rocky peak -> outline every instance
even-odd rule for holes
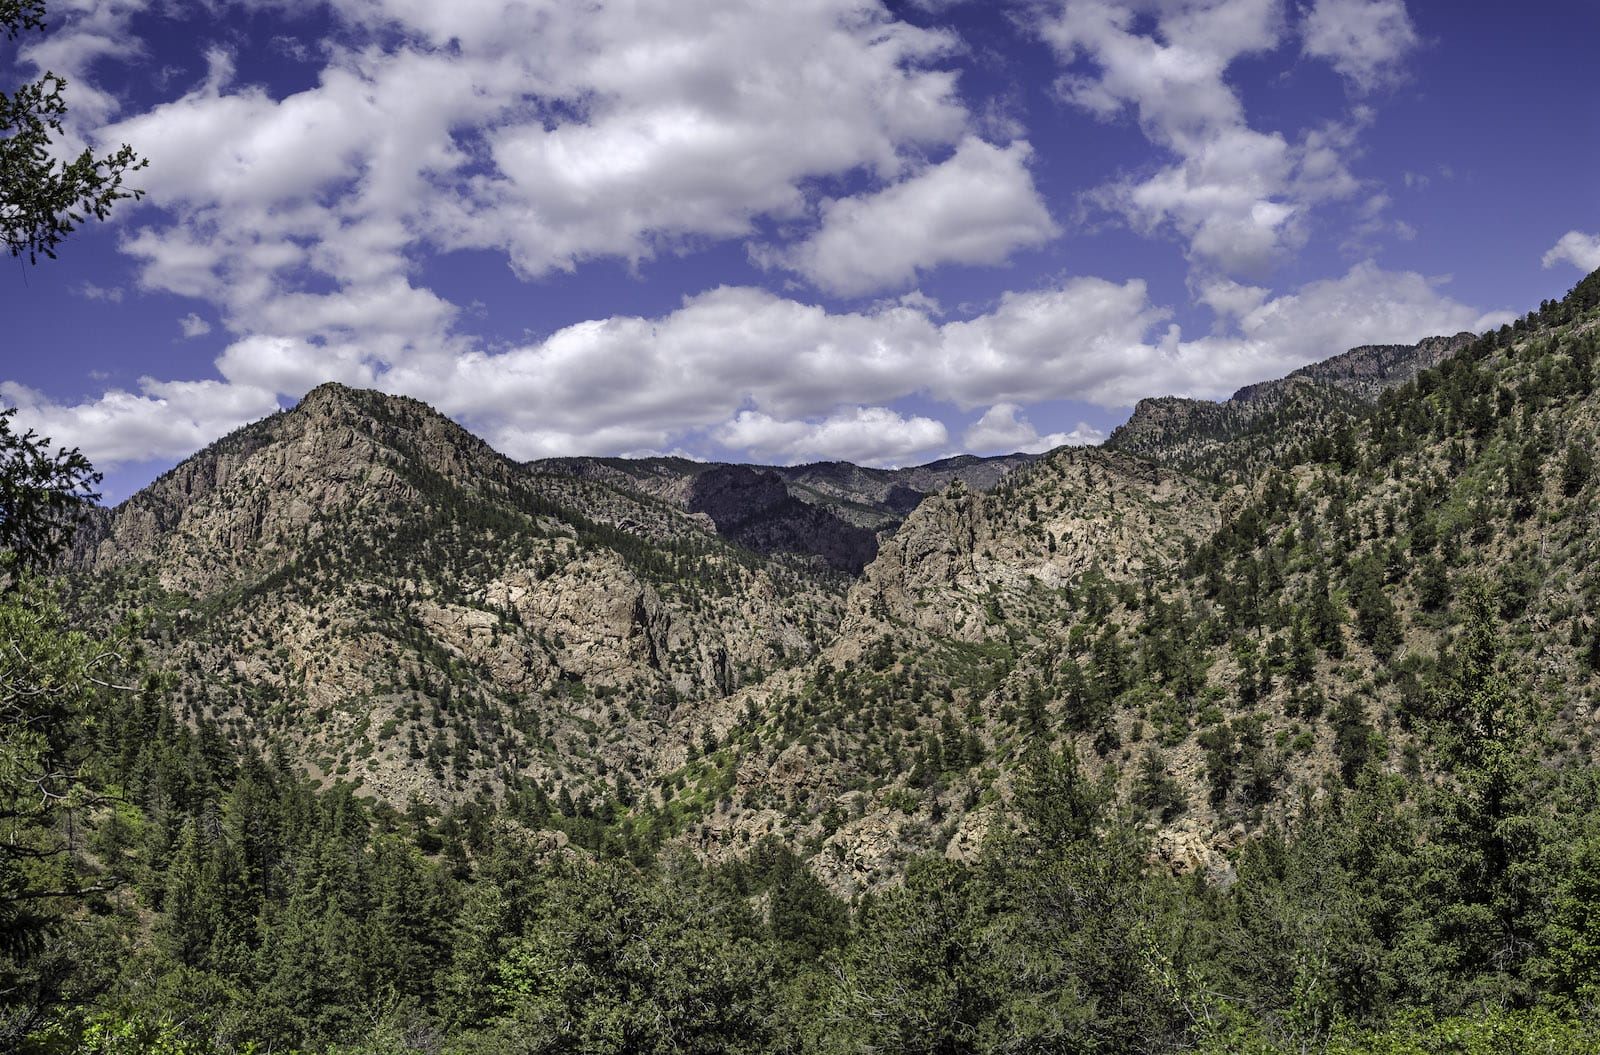
[[[1304,378],[1331,384],[1373,401],[1383,390],[1406,383],[1423,370],[1435,367],[1473,341],[1476,335],[1469,332],[1461,332],[1451,336],[1437,336],[1426,338],[1414,345],[1371,345],[1354,348],[1338,356],[1294,370],[1285,380]]]
[[[216,441],[98,520],[76,545],[76,563],[98,569],[131,562],[162,562],[164,583],[210,590],[246,571],[272,566],[274,548],[316,534],[355,508],[414,501],[438,479],[481,490],[504,491],[515,466],[457,424],[418,401],[331,383],[312,389],[293,410],[274,414]]]
[[[1114,431],[1105,446],[1137,454],[1200,476],[1224,479],[1277,459],[1294,446],[1362,415],[1387,389],[1401,385],[1458,352],[1475,338],[1468,332],[1448,337],[1430,337],[1414,345],[1377,345],[1357,347],[1330,359],[1297,369],[1285,377],[1244,386],[1224,402],[1168,397],[1141,400],[1127,422]]]

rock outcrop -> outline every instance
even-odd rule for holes
[[[1140,400],[1129,420],[1109,436],[1105,446],[1152,459],[1197,476],[1236,482],[1318,437],[1324,437],[1358,420],[1386,390],[1406,382],[1455,354],[1474,338],[1469,332],[1449,337],[1430,337],[1414,345],[1361,346],[1325,361],[1299,368],[1285,377],[1244,386],[1223,403],[1176,397],[1159,397]]]

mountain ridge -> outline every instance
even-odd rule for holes
[[[52,673],[63,656],[146,652],[153,677],[84,684],[83,714],[45,702],[105,798],[8,827],[87,883],[54,921],[84,956],[79,978],[113,1010],[73,1007],[38,1035],[49,1050],[108,1037],[178,1050],[555,1050],[976,1050],[1255,1051],[1592,1050],[1594,867],[1600,824],[1600,272],[1569,293],[1367,398],[1302,375],[1267,391],[1268,415],[1186,423],[1150,449],[1062,448],[1010,469],[986,492],[957,480],[912,505],[856,577],[814,558],[729,541],[740,493],[798,502],[776,472],[718,469],[730,502],[700,513],[635,488],[497,461],[423,407],[338,389],[225,441],[110,521],[58,583],[74,631],[39,635],[45,584],[23,580],[0,608],[13,637],[3,661],[34,652]],[[7,758],[36,759],[27,731],[6,738]]]
[[[1136,453],[1201,476],[1232,482],[1280,458],[1317,435],[1325,436],[1352,424],[1375,405],[1381,394],[1440,364],[1469,344],[1476,336],[1465,332],[1448,337],[1428,337],[1414,345],[1365,345],[1296,369],[1283,377],[1241,387],[1226,401],[1216,402],[1169,396],[1140,399],[1128,421],[1113,431],[1105,446]]]
[[[1556,485],[1527,452],[1572,451],[1586,423],[1592,319],[1569,298],[1495,334],[1355,349],[1203,411],[1182,402],[1164,427],[1154,400],[1105,446],[884,471],[833,463],[783,468],[606,459],[511,463],[420,404],[334,387],[185,463],[86,536],[77,553],[87,595],[155,597],[175,661],[219,681],[192,689],[196,708],[241,744],[281,743],[325,779],[358,780],[383,799],[556,801],[639,817],[630,839],[678,839],[713,858],[768,834],[805,846],[832,888],[854,894],[891,881],[912,853],[970,853],[1032,742],[1076,743],[1091,770],[1134,797],[1136,768],[1176,797],[1157,838],[1173,867],[1225,876],[1236,838],[1294,810],[1287,789],[1351,770],[1356,730],[1385,728],[1389,766],[1416,736],[1399,724],[1450,638],[1437,601],[1453,591],[1440,540],[1525,576],[1527,525],[1589,494],[1578,462]],[[1537,633],[1568,670],[1587,623],[1565,614]],[[1495,503],[1507,503],[1507,542],[1464,545]],[[849,502],[896,522],[875,532],[838,513]],[[1541,413],[1564,424],[1517,438],[1508,425]]]

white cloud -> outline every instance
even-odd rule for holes
[[[52,401],[39,392],[13,382],[0,382],[0,401],[18,408],[20,419],[60,446],[80,448],[100,470],[110,469],[122,463],[161,458],[177,459],[191,454],[230,431],[280,409],[275,395],[268,390],[218,381],[164,382],[142,377],[137,394],[114,388],[95,400],[68,405]]]
[[[1068,101],[1103,118],[1114,117],[1131,104],[1147,137],[1182,154],[1189,154],[1209,140],[1212,130],[1242,123],[1244,110],[1224,79],[1225,70],[1236,57],[1275,48],[1281,32],[1281,0],[1176,0],[1162,5],[1153,34],[1138,32],[1145,27],[1134,6],[1107,0],[1063,0],[1038,28],[1068,69],[1058,86]],[[1082,72],[1082,64],[1096,68],[1093,74]]]
[[[943,305],[936,299],[927,295],[919,289],[907,292],[896,298],[893,303],[922,312],[931,317],[938,317],[946,314]]]
[[[114,303],[121,303],[125,296],[125,290],[120,287],[103,287],[89,282],[85,282],[77,288],[77,292],[86,299]]]
[[[130,29],[148,0],[52,0],[53,31],[26,55],[74,78],[71,134],[105,147],[129,140],[153,161],[139,179],[150,197],[115,214],[143,287],[207,302],[178,322],[187,337],[225,329],[214,381],[141,381],[134,391],[59,402],[12,383],[0,392],[105,463],[184,454],[327,379],[415,395],[455,415],[511,455],[664,451],[716,440],[767,459],[841,457],[886,464],[946,451],[952,428],[971,446],[1028,449],[1098,438],[1090,427],[1040,435],[1028,408],[1067,397],[1116,408],[1164,391],[1216,396],[1366,341],[1396,341],[1492,323],[1422,276],[1359,264],[1343,276],[1276,293],[1258,275],[1307,242],[1328,202],[1354,202],[1351,249],[1368,255],[1367,238],[1405,236],[1382,194],[1351,171],[1371,116],[1364,108],[1284,132],[1253,126],[1230,79],[1241,59],[1297,46],[1365,91],[1388,81],[1418,40],[1400,0],[1053,0],[1026,5],[1060,61],[1059,98],[1098,119],[1134,121],[1159,156],[1121,173],[1090,198],[1139,231],[1178,239],[1190,254],[1193,296],[1217,315],[1214,332],[1188,341],[1142,282],[1072,276],[1008,294],[979,310],[905,291],[942,264],[995,265],[1060,233],[1034,181],[1030,144],[1013,99],[963,99],[955,63],[974,59],[954,34],[897,21],[879,0],[625,2],[621,0],[332,0],[334,31],[296,60],[321,65],[291,94],[240,82],[231,52],[215,49],[162,106],[118,119],[117,100],[92,88],[96,62],[140,51]],[[593,319],[505,348],[462,333],[467,314],[427,285],[418,262],[458,247],[500,252],[524,278],[575,269],[600,257],[637,264],[721,241],[761,242],[754,255],[833,293],[886,298],[845,312],[753,287],[708,288],[671,311]],[[1600,239],[1573,231],[1546,255],[1546,263],[1594,260]],[[913,0],[935,13],[961,0]]]
[[[938,361],[926,373],[930,394],[966,409],[997,403],[1075,398],[1109,406],[1130,405],[1161,375],[1163,350],[1147,342],[1148,334],[1171,314],[1149,303],[1145,283],[1135,280],[1120,285],[1096,278],[1075,278],[1053,289],[1006,294],[993,312],[965,321],[951,322],[942,327]]]
[[[1572,265],[1587,273],[1600,268],[1600,236],[1573,230],[1566,233],[1543,257],[1543,266],[1547,269],[1564,262]]]
[[[255,335],[230,344],[216,360],[217,371],[233,385],[262,389],[294,398],[327,381],[337,381],[356,387],[373,387],[376,383],[376,368],[358,346],[313,344],[293,337]]]
[[[829,0],[793,5],[752,5],[729,1],[688,5],[602,5],[583,13],[568,30],[569,51],[540,50],[555,92],[584,104],[584,120],[551,122],[547,113],[496,129],[487,137],[497,172],[474,181],[464,209],[439,214],[442,236],[462,244],[507,249],[518,269],[531,276],[603,255],[642,261],[698,235],[724,238],[750,235],[756,216],[798,217],[806,206],[805,180],[864,168],[892,178],[918,150],[959,140],[969,119],[954,90],[954,73],[927,67],[956,48],[954,37],[889,20],[878,5],[857,0]]]
[[[802,273],[818,287],[842,294],[858,294],[913,284],[919,271],[946,263],[999,264],[1017,249],[1037,245],[1060,234],[1025,165],[1032,149],[1024,140],[1001,149],[970,136],[961,142],[951,157],[877,193],[822,203],[822,228],[807,241],[777,256],[775,261]]]
[[[1503,316],[1485,316],[1446,297],[1435,281],[1362,263],[1340,278],[1314,282],[1281,296],[1218,279],[1199,294],[1223,316],[1217,332],[1186,342],[1164,307],[1150,303],[1145,284],[1079,277],[1039,290],[1005,295],[989,313],[940,323],[924,305],[891,302],[865,312],[832,312],[755,288],[714,288],[655,318],[615,316],[565,327],[538,341],[501,351],[438,346],[373,346],[364,341],[317,342],[286,334],[241,338],[216,358],[222,381],[141,382],[139,395],[116,391],[80,404],[57,403],[12,383],[0,394],[23,405],[23,420],[78,446],[100,464],[186,454],[324,380],[336,379],[420,398],[455,416],[513,458],[669,450],[707,436],[753,457],[790,461],[835,457],[878,464],[904,463],[948,449],[947,429],[934,408],[987,409],[966,435],[968,445],[1033,449],[1095,439],[1092,429],[1041,436],[1024,415],[1028,405],[1071,398],[1111,408],[1167,393],[1213,398],[1363,343],[1387,343],[1498,325]],[[916,414],[892,404],[913,396],[920,400]]]
[[[963,225],[954,208],[929,211],[939,181],[898,183],[930,154],[963,144],[973,122],[944,63],[960,48],[954,35],[894,20],[875,0],[821,0],[795,5],[752,5],[736,0],[671,5],[424,3],[419,0],[337,0],[343,32],[324,49],[317,83],[282,98],[236,80],[231,54],[213,50],[205,77],[179,97],[98,131],[100,143],[134,142],[152,161],[140,184],[164,212],[128,208],[140,226],[124,238],[123,249],[141,262],[142,287],[208,300],[234,334],[331,341],[364,332],[389,349],[448,345],[456,309],[413,281],[413,260],[426,253],[468,247],[504,252],[518,273],[529,278],[607,256],[637,263],[720,239],[750,239],[761,220],[794,221],[813,211],[823,187],[860,176],[922,192],[923,217],[942,222],[942,237],[922,239],[924,254],[901,253],[890,279],[947,261],[994,262],[1051,228],[1024,169],[1027,148],[960,147],[944,180],[979,174],[1002,177],[974,206],[1016,192]],[[971,225],[999,220],[1010,225],[981,233]]]
[[[1233,274],[1262,275],[1307,240],[1307,215],[1317,205],[1354,196],[1361,185],[1348,169],[1358,131],[1372,118],[1359,108],[1348,121],[1333,121],[1306,130],[1296,139],[1251,128],[1240,99],[1227,80],[1227,70],[1239,58],[1278,49],[1285,31],[1283,0],[1171,0],[1144,5],[1101,0],[1058,0],[1036,26],[1040,35],[1055,51],[1065,69],[1056,87],[1063,100],[1103,120],[1114,120],[1131,108],[1145,137],[1177,159],[1151,173],[1130,174],[1099,189],[1090,200],[1122,216],[1145,235],[1173,232],[1185,240],[1193,263]]]
[[[1230,323],[1256,310],[1268,299],[1271,291],[1265,287],[1245,285],[1226,278],[1214,278],[1200,284],[1196,299],[1210,307],[1217,317],[1220,324]]]
[[[760,459],[786,463],[814,460],[844,460],[860,464],[897,465],[942,449],[948,440],[944,424],[921,415],[908,418],[888,408],[855,406],[842,409],[820,421],[779,420],[759,411],[743,411],[715,432],[716,440],[727,448],[745,451]]]
[[[130,19],[150,6],[145,0],[70,0],[64,3],[50,2],[46,33],[25,35],[18,57],[41,72],[49,70],[68,80],[68,116],[65,139],[55,145],[63,157],[73,155],[84,149],[82,129],[92,128],[114,118],[121,106],[115,95],[98,87],[89,73],[95,61],[108,57],[131,59],[145,54],[144,44],[126,30]]]
[[[1105,439],[1105,433],[1081,421],[1071,433],[1058,432],[1045,435],[1040,435],[1018,405],[1013,403],[1001,403],[990,407],[980,419],[965,431],[962,442],[966,449],[978,453],[1008,453],[1012,452],[1041,453],[1065,445],[1081,446],[1098,444]]]
[[[1315,0],[1301,27],[1304,54],[1327,61],[1359,91],[1370,91],[1391,82],[1400,75],[1402,61],[1420,42],[1403,0]]]
[[[922,385],[922,373],[939,342],[939,329],[920,311],[894,306],[871,313],[832,313],[758,289],[723,287],[686,300],[680,309],[658,318],[615,317],[565,326],[540,342],[493,354],[477,351],[446,359],[408,360],[394,365],[384,377],[384,386],[411,392],[429,392],[436,404],[474,420],[504,420],[523,428],[578,435],[598,429],[627,430],[626,448],[664,448],[673,429],[716,427],[748,405],[784,420],[818,417],[847,402],[873,404],[901,396]]]
[[[1257,133],[1241,126],[1218,131],[1212,140],[1180,164],[1166,167],[1147,179],[1114,184],[1102,190],[1099,200],[1128,217],[1139,230],[1154,234],[1169,225],[1188,239],[1192,259],[1208,262],[1234,273],[1260,274],[1269,270],[1285,251],[1304,242],[1300,218],[1303,207],[1285,199],[1295,164],[1289,146],[1281,136]]]
[[[491,349],[457,331],[463,313],[419,280],[415,260],[441,250],[481,247],[502,253],[526,277],[609,257],[636,263],[722,239],[763,240],[762,255],[839,294],[897,293],[943,263],[994,265],[1059,233],[1032,179],[1028,141],[993,146],[957,91],[958,38],[895,20],[876,0],[757,5],[731,0],[663,5],[332,0],[340,25],[310,86],[282,97],[237,81],[232,55],[219,49],[183,95],[96,133],[101,145],[132,141],[153,160],[121,245],[139,264],[142,287],[206,300],[230,335],[213,381],[156,382],[75,404],[9,386],[36,419],[57,424],[102,462],[183,454],[328,378],[414,395],[455,414],[511,455],[669,450],[706,435],[766,457],[900,461],[947,446],[944,423],[891,405],[908,397],[984,415],[966,431],[972,442],[1054,443],[1028,423],[1027,405],[1069,397],[1115,407],[1158,392],[1221,393],[1366,340],[1398,340],[1462,326],[1475,316],[1418,275],[1386,275],[1370,265],[1281,297],[1225,276],[1262,269],[1305,239],[1311,209],[1364,190],[1347,167],[1367,115],[1321,124],[1293,138],[1252,128],[1226,74],[1238,58],[1277,49],[1288,36],[1284,0],[1059,0],[1039,29],[1063,62],[1059,93],[1071,104],[1108,121],[1132,113],[1164,162],[1102,188],[1096,199],[1143,231],[1177,233],[1195,260],[1199,298],[1219,314],[1218,331],[1188,343],[1142,282],[1079,277],[1003,296],[988,311],[951,320],[919,292],[843,313],[754,288],[712,288],[653,318],[620,315],[580,323],[519,346]],[[64,24],[47,56],[84,78],[143,3],[63,0]],[[1356,79],[1384,69],[1347,5],[1323,0],[1304,19],[1306,50]],[[86,126],[116,116],[108,98],[82,108]],[[185,335],[202,336],[212,314],[196,312],[179,321]]]
[[[1342,277],[1311,282],[1294,292],[1266,300],[1243,312],[1233,332],[1183,343],[1180,358],[1184,365],[1174,376],[1173,392],[1205,398],[1222,398],[1244,384],[1280,376],[1296,368],[1365,344],[1411,343],[1426,337],[1467,331],[1480,332],[1510,320],[1506,313],[1481,313],[1442,294],[1438,283],[1414,272],[1386,272],[1369,261],[1355,265]],[[1249,300],[1241,293],[1238,305],[1245,307]]]

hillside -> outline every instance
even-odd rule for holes
[[[1180,869],[1227,870],[1226,850],[1331,772],[1352,776],[1380,737],[1387,766],[1405,765],[1417,702],[1447,670],[1452,597],[1473,568],[1497,568],[1530,653],[1563,672],[1563,691],[1587,698],[1587,479],[1577,466],[1592,431],[1585,314],[1554,306],[1497,334],[1355,350],[1216,404],[1147,400],[1104,448],[887,471],[830,464],[781,470],[654,460],[575,459],[514,465],[419,403],[325,385],[292,410],[219,442],[126,503],[78,541],[85,599],[114,613],[135,602],[152,607],[167,664],[188,672],[180,699],[240,744],[277,745],[325,779],[346,779],[396,805],[524,795],[623,810],[641,798],[664,815],[644,827],[716,857],[728,843],[774,832],[811,849],[833,888],[851,894],[891,879],[909,853],[974,846],[1029,743],[1073,741],[1132,795],[1136,770],[1168,790],[1160,839]],[[905,520],[879,536],[845,519],[845,506]]]
[[[1142,399],[1127,422],[1112,432],[1105,445],[1204,477],[1238,483],[1259,469],[1305,448],[1310,443],[1348,443],[1347,430],[1372,410],[1384,392],[1410,381],[1421,371],[1438,366],[1472,341],[1473,334],[1464,333],[1449,337],[1430,337],[1414,345],[1363,346],[1296,370],[1285,377],[1246,386],[1221,403],[1172,397]]]
[[[719,534],[760,553],[815,556],[834,569],[856,574],[876,555],[879,534],[892,531],[924,497],[958,480],[983,492],[993,489],[1010,470],[1034,460],[1031,455],[1019,454],[988,458],[962,456],[904,469],[877,469],[840,462],[764,467],[695,462],[679,458],[555,458],[526,463],[529,471],[598,480],[664,500],[691,513],[706,513]]]
[[[669,463],[512,464],[419,403],[332,386],[204,451],[80,534],[66,593],[77,625],[114,644],[138,633],[158,676],[124,690],[93,681],[77,750],[108,788],[86,829],[25,829],[89,877],[114,877],[75,926],[103,985],[162,1019],[115,1018],[118,1029],[167,1029],[226,1052],[246,1038],[310,1050],[670,1050],[1293,1051],[1594,1050],[1593,868],[1600,827],[1594,724],[1600,712],[1600,479],[1593,452],[1600,434],[1600,272],[1493,334],[1356,351],[1214,405],[1149,403],[1106,448],[1057,450],[970,485],[957,479],[912,505],[855,575],[817,557],[849,522],[822,504],[806,554],[741,541],[740,495],[757,495],[755,522],[805,526],[790,479],[776,470]],[[869,507],[919,478],[805,466],[809,487]]]
[[[649,756],[706,701],[814,653],[841,611],[841,580],[802,562],[763,561],[669,504],[592,481],[527,472],[419,403],[329,385],[315,390],[297,408],[234,434],[174,470],[79,536],[76,560],[86,571],[84,602],[114,613],[136,603],[153,611],[152,631],[170,666],[188,673],[179,694],[187,713],[217,722],[233,742],[280,746],[320,775],[348,779],[394,802],[460,800],[486,782],[498,792],[526,780],[558,781],[579,796],[607,770],[647,771]]]

